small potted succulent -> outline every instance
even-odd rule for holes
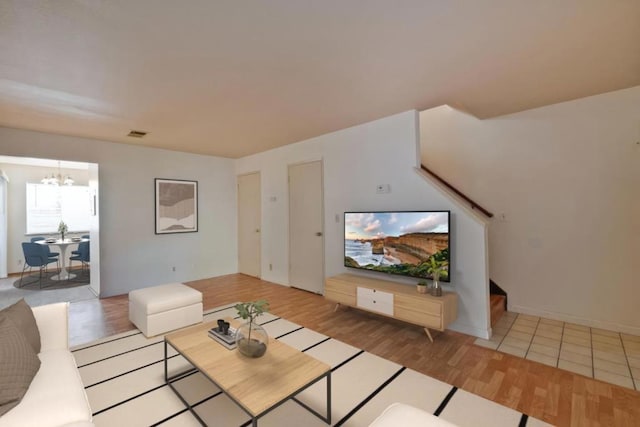
[[[236,342],[239,352],[244,355],[249,357],[256,358],[263,356],[266,352],[269,339],[266,331],[253,320],[257,317],[261,315],[269,310],[269,303],[265,300],[258,300],[253,302],[239,303],[234,306],[241,318],[248,321],[238,328],[236,334]]]
[[[417,292],[422,294],[426,294],[428,290],[428,283],[424,280],[420,280],[417,284],[416,286]]]

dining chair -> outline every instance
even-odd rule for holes
[[[46,249],[49,258],[55,258],[57,262],[57,267],[59,272],[60,270],[60,266],[58,257],[60,256],[59,252],[53,252],[51,251],[49,246],[47,245],[43,245]],[[46,240],[46,238],[42,236],[31,237],[30,241],[33,243],[40,241]]]
[[[80,253],[79,249],[78,249],[71,251],[71,255],[79,255]],[[90,235],[82,235],[81,238],[84,239],[90,239]]]
[[[90,246],[89,242],[80,242],[77,250],[72,252],[72,254],[78,252],[69,258],[70,262],[69,268],[70,270],[74,261],[81,261],[82,272],[84,272],[90,261]]]
[[[48,264],[58,262],[58,258],[50,258],[46,250],[47,246],[32,242],[23,242],[22,247],[25,260],[18,287],[22,287],[23,276],[25,271],[29,266],[29,273],[33,267],[39,267],[39,284],[41,290],[42,288],[42,281],[43,275],[47,270]]]

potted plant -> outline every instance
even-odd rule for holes
[[[431,294],[435,296],[442,296],[442,289],[440,285],[439,281],[441,277],[448,277],[448,261],[444,260],[437,260],[435,256],[431,256],[428,261],[428,265],[427,272],[432,275],[433,281],[433,285],[431,290]]]
[[[422,294],[426,294],[428,290],[428,283],[424,280],[422,280],[418,282],[416,286],[417,290],[417,292]]]
[[[63,242],[65,238],[65,234],[68,230],[68,228],[66,224],[62,221],[61,220],[58,227],[58,231],[61,235],[61,239]]]
[[[258,300],[251,302],[239,303],[234,306],[241,318],[248,321],[239,327],[236,333],[236,342],[239,352],[246,356],[255,358],[263,356],[267,350],[268,340],[268,336],[265,330],[261,326],[254,322],[255,318],[261,315],[269,310],[269,303],[265,300]]]

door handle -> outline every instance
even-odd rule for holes
[[[322,236],[322,232],[316,232],[315,235],[318,236]]]

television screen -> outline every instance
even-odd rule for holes
[[[345,242],[344,265],[347,267],[408,276],[418,278],[433,279],[433,265],[441,265],[440,280],[449,282],[450,261],[449,240],[450,211],[405,211],[403,212],[345,212]]]

